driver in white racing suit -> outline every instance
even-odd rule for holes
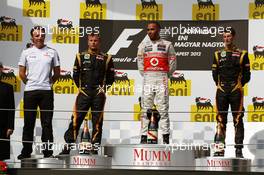
[[[176,54],[172,44],[170,42],[160,38],[159,32],[161,27],[156,21],[148,22],[147,29],[147,33],[150,39],[150,40],[141,43],[138,47],[137,59],[138,63],[138,68],[144,80],[143,85],[142,111],[144,114],[142,121],[141,136],[141,143],[146,145],[147,141],[147,133],[149,121],[146,115],[147,109],[152,109],[154,102],[155,97],[155,103],[159,112],[161,116],[159,126],[162,132],[164,144],[169,144],[170,127],[170,123],[168,114],[169,104],[168,81],[169,76],[175,71],[176,67]]]

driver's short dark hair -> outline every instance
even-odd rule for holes
[[[233,36],[237,35],[236,34],[236,32],[234,28],[232,27],[227,27],[229,28],[225,28],[224,33],[229,33]]]
[[[30,33],[31,37],[33,36],[33,32],[36,30],[41,30],[43,34],[44,33],[45,35],[45,31],[46,32],[44,27],[40,26],[35,26],[31,29]]]
[[[156,25],[160,30],[161,28],[161,24],[160,26],[159,22],[155,21],[149,21],[147,24],[147,25],[152,24],[156,24]]]

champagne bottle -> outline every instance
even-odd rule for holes
[[[150,121],[148,126],[147,139],[147,143],[150,144],[157,144],[158,142],[158,124],[160,117],[160,116],[158,112],[155,108],[151,109],[148,109],[147,112],[147,117],[148,117]]]
[[[86,118],[84,121],[84,126],[81,136],[80,150],[79,153],[82,154],[89,154],[91,150],[91,140],[88,126],[88,122]]]

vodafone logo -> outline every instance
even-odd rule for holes
[[[159,60],[156,58],[151,58],[150,63],[151,65],[155,67],[156,66],[159,64]]]

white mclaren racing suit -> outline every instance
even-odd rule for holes
[[[143,77],[143,83],[142,106],[142,112],[144,113],[143,118],[142,124],[141,135],[147,135],[147,132],[149,120],[147,119],[146,112],[147,109],[152,109],[154,102],[154,98],[156,97],[155,101],[157,109],[161,116],[159,124],[161,130],[163,135],[170,133],[170,126],[168,113],[169,105],[168,82],[168,77],[176,68],[176,54],[172,44],[170,42],[163,39],[158,40],[154,41],[148,40],[150,41],[142,42],[138,47],[138,55],[137,53],[138,67],[140,73]]]

